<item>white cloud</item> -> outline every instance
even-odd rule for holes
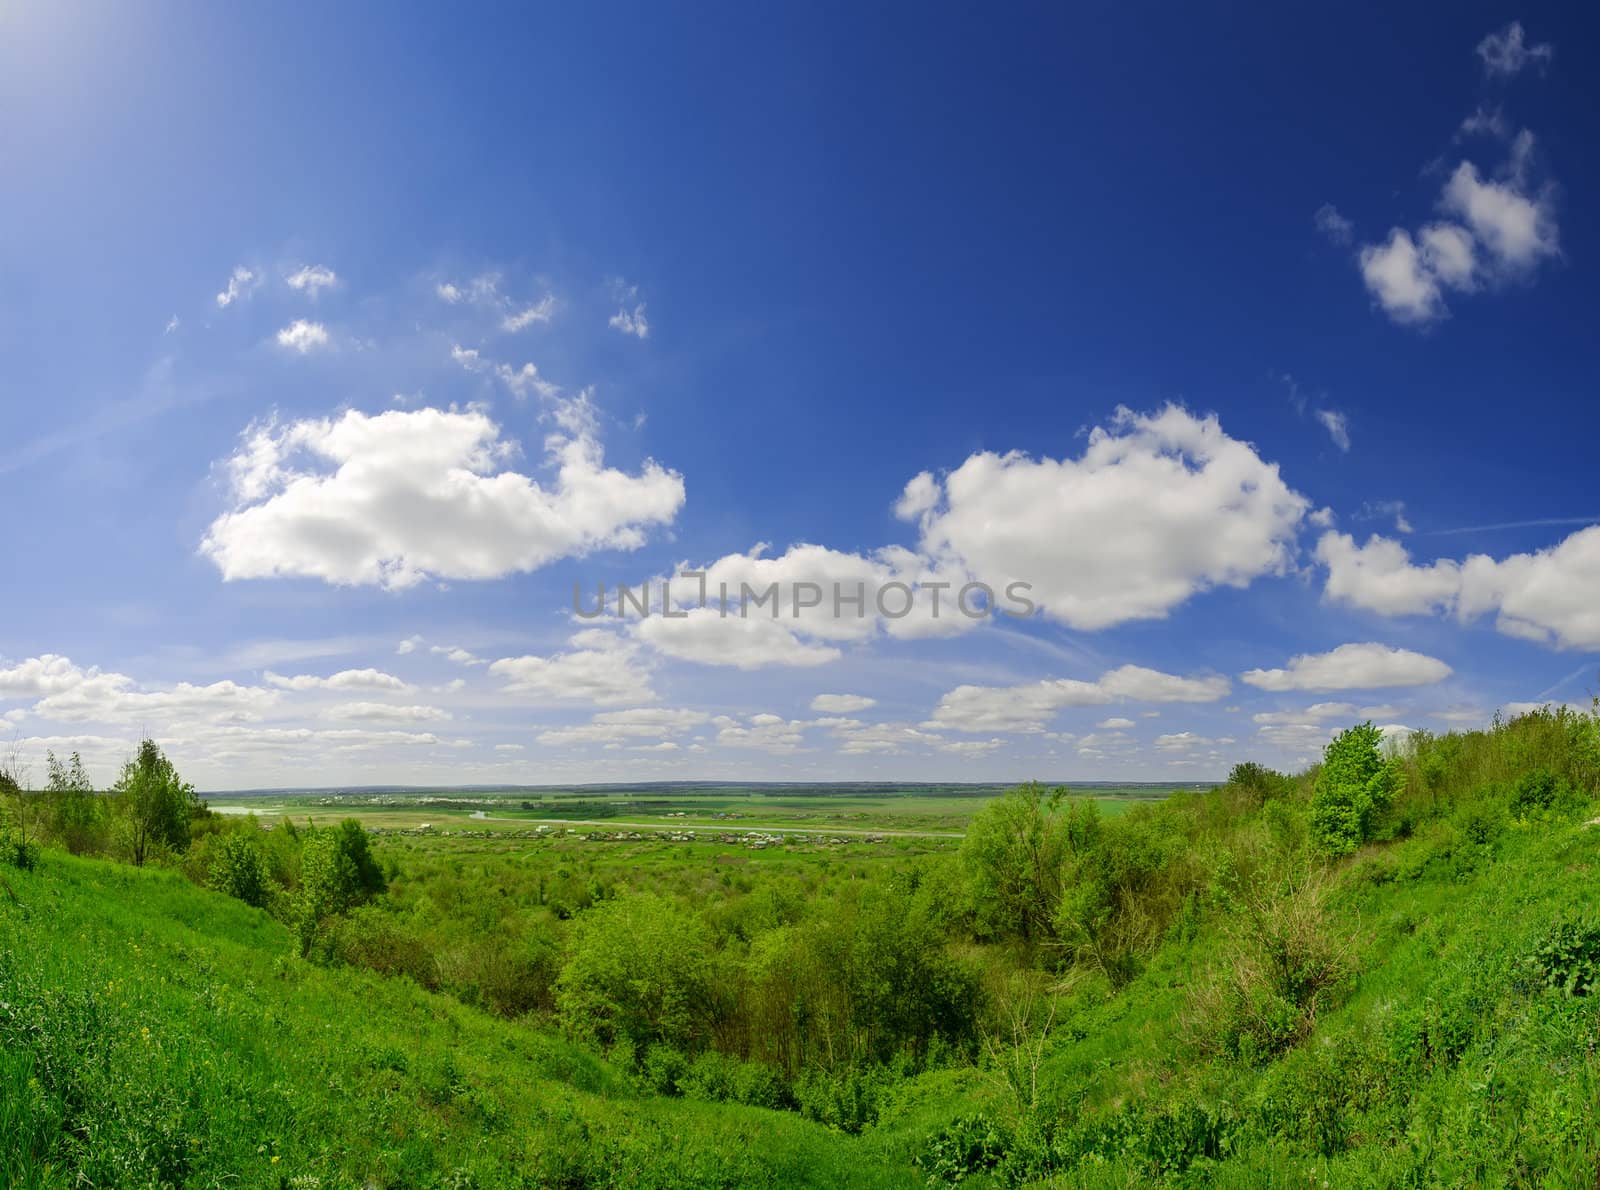
[[[1101,675],[1098,686],[1113,698],[1159,703],[1178,702],[1196,703],[1218,701],[1231,691],[1231,684],[1226,676],[1216,675],[1198,678],[1186,678],[1139,666],[1125,665]]]
[[[365,701],[338,704],[319,713],[336,720],[367,722],[405,723],[451,720],[451,714],[439,708],[423,705],[396,705]]]
[[[488,661],[459,646],[437,645],[429,647],[430,654],[444,657],[453,663],[468,666],[486,665]]]
[[[1464,623],[1494,611],[1499,632],[1564,649],[1600,649],[1600,602],[1593,593],[1600,588],[1600,526],[1590,526],[1543,550],[1496,559],[1479,553],[1459,562],[1443,558],[1427,565],[1415,565],[1401,543],[1374,535],[1364,547],[1357,547],[1351,537],[1328,533],[1318,542],[1317,559],[1328,567],[1327,596],[1387,616],[1453,611]]]
[[[304,292],[314,299],[322,289],[334,287],[339,281],[333,270],[321,265],[305,265],[285,277],[286,283],[295,290]]]
[[[1095,682],[1067,679],[1053,679],[1007,687],[962,685],[944,694],[924,727],[933,730],[952,730],[966,732],[1039,732],[1063,707],[1104,705],[1122,699],[1151,702],[1210,702],[1226,696],[1231,685],[1226,677],[1185,678],[1138,666],[1126,665],[1106,672]]]
[[[297,691],[318,690],[384,690],[402,692],[412,689],[409,684],[395,676],[372,668],[343,670],[326,677],[311,675],[299,675],[288,677],[268,671],[264,673],[264,678],[269,685],[284,689]]]
[[[931,473],[924,470],[908,482],[894,507],[896,517],[903,520],[914,521],[935,507],[940,499],[940,486]]]
[[[1372,717],[1364,712],[1359,712],[1354,704],[1343,702],[1319,702],[1303,709],[1256,713],[1252,717],[1254,723],[1263,726],[1288,726],[1320,722],[1330,719],[1351,719]]]
[[[952,730],[975,733],[994,732],[1038,732],[1065,707],[1104,705],[1113,698],[1097,684],[1070,679],[1054,679],[1007,687],[961,685],[943,695],[924,727],[936,730]]]
[[[571,639],[572,650],[547,657],[531,655],[494,661],[489,667],[489,673],[507,680],[506,693],[534,696],[539,701],[552,703],[575,702],[606,706],[655,702],[648,668],[641,660],[639,646],[618,634],[597,629],[578,632]]]
[[[1425,567],[1412,565],[1405,547],[1394,540],[1373,534],[1365,546],[1358,546],[1352,535],[1329,531],[1320,538],[1315,549],[1315,559],[1329,569],[1324,593],[1331,599],[1386,615],[1419,614],[1452,608],[1460,588],[1460,568],[1454,561],[1442,560]]]
[[[517,448],[484,412],[427,408],[368,415],[352,410],[334,418],[252,426],[228,463],[237,506],[214,520],[200,547],[227,579],[302,576],[337,584],[404,588],[428,578],[483,579],[534,570],[550,561],[606,548],[633,549],[644,543],[646,527],[672,522],[684,500],[683,480],[650,460],[633,476],[603,465],[601,446],[589,432],[550,435],[544,446],[556,477],[549,487],[501,465]]]
[[[1441,317],[1446,311],[1437,277],[1428,266],[1409,233],[1402,228],[1392,228],[1387,244],[1362,246],[1358,254],[1358,261],[1363,280],[1374,298],[1390,317],[1400,323],[1426,323]]]
[[[526,362],[519,370],[505,363],[496,363],[484,358],[478,350],[454,345],[451,353],[452,359],[468,371],[479,373],[486,372],[493,375],[514,395],[520,398],[536,395],[551,401],[560,395],[560,387],[542,376],[534,363]],[[587,394],[583,394],[575,402],[574,409],[587,402]]]
[[[669,656],[708,665],[729,666],[746,670],[775,666],[814,666],[837,660],[841,654],[837,647],[804,640],[783,623],[760,615],[744,618],[734,615],[723,617],[715,607],[689,609],[682,618],[655,615],[639,620],[633,630],[636,636],[654,649]]]
[[[1096,723],[1095,728],[1103,730],[1124,730],[1133,728],[1135,724],[1133,720],[1122,717],[1112,717]]]
[[[547,294],[542,300],[517,312],[507,314],[500,325],[504,331],[513,333],[518,332],[536,323],[548,324],[552,319],[556,306],[556,300],[553,294]]]
[[[463,300],[465,295],[461,288],[452,283],[443,282],[436,285],[435,292],[440,299],[450,304],[456,304]]]
[[[1166,751],[1186,751],[1200,747],[1212,747],[1216,741],[1189,731],[1158,735],[1153,743],[1155,748]]]
[[[324,325],[302,319],[298,319],[278,332],[276,338],[279,345],[305,354],[315,347],[325,346],[330,340]]]
[[[1574,533],[1557,545],[1534,553],[1515,554],[1498,561],[1484,555],[1473,555],[1461,564],[1461,592],[1457,611],[1462,619],[1469,620],[1492,611],[1497,612],[1496,626],[1501,633],[1569,649],[1600,650],[1600,526],[1593,526]]]
[[[1549,43],[1527,44],[1523,27],[1519,21],[1512,21],[1502,29],[1486,35],[1476,48],[1487,77],[1512,78],[1532,63],[1543,67],[1553,56],[1553,46]]]
[[[1433,222],[1420,229],[1415,240],[1405,228],[1392,228],[1387,243],[1364,245],[1358,253],[1358,264],[1367,288],[1380,307],[1397,323],[1419,325],[1433,322],[1449,314],[1444,298],[1446,289],[1465,292],[1531,276],[1541,261],[1559,256],[1559,235],[1549,187],[1534,192],[1527,181],[1535,145],[1532,134],[1524,130],[1511,139],[1509,158],[1496,178],[1484,178],[1473,162],[1461,161],[1443,187],[1437,207],[1452,219]]]
[[[174,314],[165,325],[164,334],[170,335],[177,331],[181,325],[178,315]]]
[[[703,712],[684,709],[656,708],[637,708],[627,710],[596,713],[589,723],[546,730],[537,737],[539,743],[549,746],[561,746],[573,744],[608,744],[681,735],[710,721],[710,716]]]
[[[1347,418],[1344,413],[1332,410],[1318,409],[1314,415],[1318,421],[1326,429],[1337,448],[1344,453],[1351,449]]]
[[[869,697],[853,694],[820,694],[811,699],[810,708],[815,711],[826,714],[849,714],[868,709],[875,705],[877,700]]]
[[[1118,409],[1110,428],[1094,428],[1081,459],[1034,459],[1021,454],[976,453],[942,481],[942,505],[925,516],[921,547],[926,556],[951,559],[998,590],[1015,581],[1032,583],[1032,596],[1049,616],[1077,629],[1099,629],[1132,620],[1161,618],[1195,594],[1217,586],[1246,587],[1254,578],[1287,570],[1297,528],[1310,504],[1284,484],[1276,464],[1265,463],[1250,445],[1227,436],[1214,415],[1202,419],[1171,405],[1151,416]]]
[[[417,647],[423,643],[423,638],[419,635],[414,635],[401,641],[396,649],[396,653],[400,655],[406,655],[414,652]]]
[[[104,674],[42,699],[31,709],[38,717],[60,721],[112,721],[144,724],[201,719],[214,723],[251,721],[276,704],[281,694],[275,690],[241,685],[228,679],[202,686],[182,681],[170,687],[136,690],[132,679],[120,674]]]
[[[1322,205],[1314,214],[1313,219],[1317,230],[1337,245],[1348,245],[1352,240],[1354,228],[1353,223],[1345,217],[1331,203]]]
[[[244,266],[238,266],[232,272],[224,290],[216,294],[216,303],[219,308],[226,308],[236,301],[249,296],[258,283],[256,275],[252,270]]]
[[[769,713],[749,715],[743,723],[731,717],[719,716],[714,722],[718,728],[716,743],[724,747],[761,750],[777,755],[790,754],[799,750],[803,742],[803,732],[807,725],[804,721],[788,721]]]
[[[646,306],[641,303],[636,305],[631,312],[625,308],[620,309],[609,319],[608,326],[643,340],[649,337],[650,325],[646,316]]]
[[[1506,273],[1521,274],[1530,271],[1541,259],[1559,255],[1558,232],[1548,197],[1531,197],[1523,192],[1519,176],[1499,181],[1483,179],[1474,164],[1462,161],[1446,185],[1440,206],[1463,219],[1494,264]],[[1449,277],[1437,264],[1434,269],[1442,279],[1459,285],[1464,282]]]
[[[1241,675],[1241,680],[1258,688],[1271,691],[1325,691],[1426,685],[1444,680],[1454,671],[1442,661],[1416,652],[1369,642],[1342,645],[1325,654],[1304,654],[1293,657],[1284,669],[1255,669]]]
[[[82,668],[64,656],[47,653],[8,665],[0,661],[0,699],[37,698],[63,693],[89,682],[109,683],[113,685],[131,685],[132,679],[119,674],[103,674],[98,667]]]

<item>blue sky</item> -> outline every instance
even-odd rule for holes
[[[1600,498],[1594,491],[1593,301],[1596,16],[1572,6],[1206,10],[793,6],[789,11],[631,6],[533,15],[519,8],[68,6],[22,3],[0,13],[0,509],[10,560],[0,627],[0,719],[22,758],[78,749],[103,781],[147,730],[201,786],[667,779],[1212,779],[1243,757],[1296,767],[1350,720],[1438,731],[1540,700],[1588,705],[1600,664]],[[1029,583],[1037,614],[1013,617],[575,618],[572,585],[640,583],[710,565],[725,580],[793,583]]]

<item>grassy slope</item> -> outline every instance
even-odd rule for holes
[[[1015,1130],[993,1077],[973,1070],[939,1070],[900,1086],[878,1126],[858,1139],[828,1132],[789,1114],[640,1097],[613,1068],[544,1034],[358,971],[321,969],[289,958],[290,939],[267,917],[177,878],[49,853],[39,874],[8,874],[24,908],[0,895],[0,1183],[64,1186],[77,1171],[96,1184],[209,1183],[230,1172],[244,1185],[277,1185],[311,1172],[327,1185],[909,1185],[919,1180],[910,1158],[955,1117],[979,1112]],[[1139,977],[1113,997],[1091,984],[1066,997],[1039,1074],[1048,1137],[1033,1172],[1054,1185],[1336,1186],[1597,1185],[1600,1140],[1600,997],[1569,998],[1542,986],[1525,961],[1554,921],[1594,912],[1600,880],[1600,829],[1565,821],[1506,822],[1490,843],[1476,843],[1445,819],[1399,843],[1372,846],[1341,867],[1327,902],[1327,930],[1350,943],[1351,975],[1303,1041],[1275,1059],[1251,1062],[1214,1055],[1194,997],[1238,951],[1237,915],[1215,905],[1189,934],[1172,934]]]
[[[1353,975],[1306,1039],[1275,1060],[1252,1063],[1211,1056],[1200,1042],[1212,1024],[1196,1014],[1192,992],[1223,966],[1238,943],[1212,925],[1187,942],[1168,942],[1141,976],[1114,998],[1085,994],[1078,1011],[1060,1020],[1041,1074],[1047,1117],[1069,1122],[1053,1136],[1050,1185],[1129,1186],[1160,1176],[1175,1184],[1234,1186],[1596,1186],[1600,1172],[1600,997],[1571,998],[1543,986],[1526,959],[1556,920],[1595,914],[1600,881],[1600,828],[1560,823],[1512,824],[1494,844],[1480,845],[1436,833],[1368,851],[1344,869],[1330,899],[1330,927],[1351,941]]]
[[[638,1097],[626,1080],[602,1062],[530,1028],[505,1023],[410,985],[352,970],[324,970],[290,958],[290,936],[264,914],[167,874],[49,853],[37,873],[5,873],[20,905],[0,891],[0,1183],[12,1186],[118,1185],[487,1186],[530,1184],[869,1186],[915,1183],[908,1161],[886,1159],[872,1146],[779,1112]]]

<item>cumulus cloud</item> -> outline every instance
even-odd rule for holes
[[[641,620],[633,627],[637,638],[667,656],[699,663],[749,670],[777,666],[811,667],[837,660],[841,654],[837,647],[804,639],[784,623],[765,617],[722,616],[717,608],[691,608],[680,618],[656,615]]]
[[[1384,245],[1363,245],[1358,254],[1358,262],[1363,279],[1371,295],[1395,322],[1415,324],[1431,322],[1442,316],[1446,311],[1438,277],[1428,265],[1409,232],[1395,227]]]
[[[950,559],[999,590],[1013,581],[1032,583],[1032,596],[1047,615],[1075,629],[1101,629],[1132,620],[1159,619],[1195,594],[1219,586],[1244,587],[1257,577],[1287,570],[1297,529],[1310,506],[1251,445],[1226,435],[1215,416],[1201,418],[1172,405],[1150,416],[1119,408],[1109,427],[1094,428],[1081,458],[1060,460],[984,452],[970,457],[939,484],[939,503],[924,515],[921,549],[927,556]]]
[[[1182,677],[1135,665],[1125,665],[1101,675],[1098,684],[1110,697],[1135,701],[1164,703],[1173,702],[1214,702],[1224,697],[1231,691],[1231,684],[1225,676],[1217,675],[1198,678]]]
[[[263,676],[268,684],[277,688],[295,691],[324,690],[370,690],[403,692],[411,689],[408,683],[393,675],[372,668],[344,670],[328,676],[300,675],[289,677],[266,671]]]
[[[1066,679],[1053,679],[1007,687],[961,685],[943,695],[924,727],[933,729],[972,732],[1038,732],[1065,707],[1103,705],[1112,698],[1095,683]]]
[[[1459,562],[1445,558],[1419,566],[1401,543],[1375,535],[1359,548],[1347,534],[1327,533],[1317,544],[1317,560],[1329,569],[1325,592],[1331,599],[1388,616],[1452,612],[1464,622],[1495,612],[1497,629],[1504,634],[1564,649],[1600,649],[1600,602],[1593,593],[1600,588],[1600,526],[1588,526],[1547,549],[1497,559],[1480,553]]]
[[[550,561],[606,548],[633,549],[643,544],[647,527],[671,523],[685,499],[682,477],[649,460],[635,475],[604,466],[601,447],[590,431],[551,434],[544,445],[554,481],[545,484],[503,466],[518,448],[483,411],[425,408],[368,415],[351,409],[338,417],[252,425],[224,468],[231,480],[236,507],[213,521],[200,547],[227,579],[300,576],[342,585],[377,585],[398,590],[428,579],[487,579],[536,569]]]
[[[276,339],[279,345],[304,354],[317,347],[325,346],[330,340],[325,327],[321,324],[299,319],[277,332]]]
[[[537,701],[551,703],[577,702],[603,706],[652,703],[657,697],[650,685],[650,669],[641,659],[639,646],[619,634],[591,628],[572,635],[570,650],[547,657],[532,655],[496,660],[489,665],[489,674],[506,679],[505,693],[531,696]]]
[[[1476,47],[1485,75],[1491,78],[1512,78],[1531,65],[1542,67],[1552,59],[1554,50],[1550,43],[1527,44],[1524,28],[1519,21],[1512,21],[1502,29],[1488,34]]]
[[[37,698],[65,692],[91,681],[127,686],[132,680],[120,674],[105,674],[97,667],[81,667],[64,656],[48,653],[9,664],[0,661],[0,699]]]
[[[333,270],[321,265],[305,265],[285,277],[285,281],[291,288],[305,293],[313,298],[317,297],[320,291],[337,285],[338,279]]]
[[[1131,729],[1136,725],[1133,720],[1122,717],[1112,717],[1095,723],[1096,729],[1116,731]]]
[[[1211,702],[1226,696],[1232,685],[1222,676],[1187,678],[1137,666],[1127,665],[1103,673],[1095,683],[1071,679],[1050,679],[1008,687],[961,685],[943,695],[924,727],[933,730],[951,730],[965,732],[1041,732],[1062,708],[1105,705],[1120,700],[1152,702]],[[1133,724],[1124,719],[1105,721],[1120,726]]]
[[[1436,683],[1450,676],[1452,668],[1441,660],[1408,650],[1370,642],[1345,644],[1323,654],[1303,654],[1292,657],[1286,668],[1251,670],[1241,675],[1241,680],[1260,689],[1271,691],[1320,691],[1416,686]]]
[[[256,275],[252,270],[244,266],[238,266],[232,272],[224,289],[216,295],[216,303],[219,308],[226,308],[241,299],[249,296],[258,283]]]
[[[903,520],[914,521],[937,506],[940,496],[940,487],[931,472],[923,471],[908,482],[894,507],[895,516]]]
[[[1460,161],[1444,185],[1436,206],[1447,218],[1424,225],[1414,236],[1404,228],[1393,228],[1386,243],[1363,245],[1357,256],[1360,272],[1372,298],[1395,322],[1421,326],[1447,316],[1446,291],[1469,292],[1531,277],[1541,262],[1560,255],[1559,236],[1550,186],[1535,188],[1530,181],[1534,136],[1525,130],[1511,139],[1509,158],[1495,177],[1485,177],[1472,161]]]
[[[826,714],[852,714],[876,706],[877,700],[869,697],[853,694],[820,694],[811,699],[810,708],[815,711]]]
[[[1412,565],[1407,549],[1397,541],[1374,534],[1364,546],[1357,545],[1352,535],[1331,531],[1322,535],[1315,549],[1316,560],[1329,569],[1324,593],[1330,599],[1387,615],[1420,614],[1452,608],[1460,589],[1460,569],[1457,563],[1443,559],[1428,566]]]

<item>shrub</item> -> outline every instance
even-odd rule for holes
[[[1222,976],[1203,987],[1191,998],[1191,1028],[1203,1048],[1215,1049],[1249,1064],[1272,1057],[1293,1046],[1309,1033],[1327,996],[1349,973],[1349,943],[1336,940],[1327,928],[1325,911],[1326,877],[1312,876],[1275,894],[1263,890],[1241,898],[1243,913],[1232,940],[1237,955]]]
[[[1562,991],[1566,996],[1585,996],[1593,994],[1600,988],[1600,922],[1585,917],[1569,919],[1555,923],[1535,946],[1527,962],[1545,986]]]
[[[32,871],[37,868],[40,858],[40,848],[35,842],[25,839],[14,833],[8,833],[0,844],[0,858],[9,865],[24,871]]]
[[[213,860],[210,871],[210,885],[217,890],[237,898],[254,907],[263,907],[266,903],[270,887],[270,877],[259,847],[255,841],[237,831],[224,837]]]
[[[1001,1126],[987,1115],[978,1113],[959,1117],[929,1138],[923,1150],[915,1159],[917,1165],[926,1172],[929,1185],[959,1184],[971,1176],[991,1172],[1005,1160],[1010,1141]]]
[[[1400,784],[1402,769],[1397,761],[1384,762],[1379,752],[1383,733],[1369,721],[1341,732],[1325,749],[1323,764],[1315,782],[1311,804],[1311,834],[1320,849],[1331,855],[1349,854],[1372,836],[1378,815],[1389,807]]]

